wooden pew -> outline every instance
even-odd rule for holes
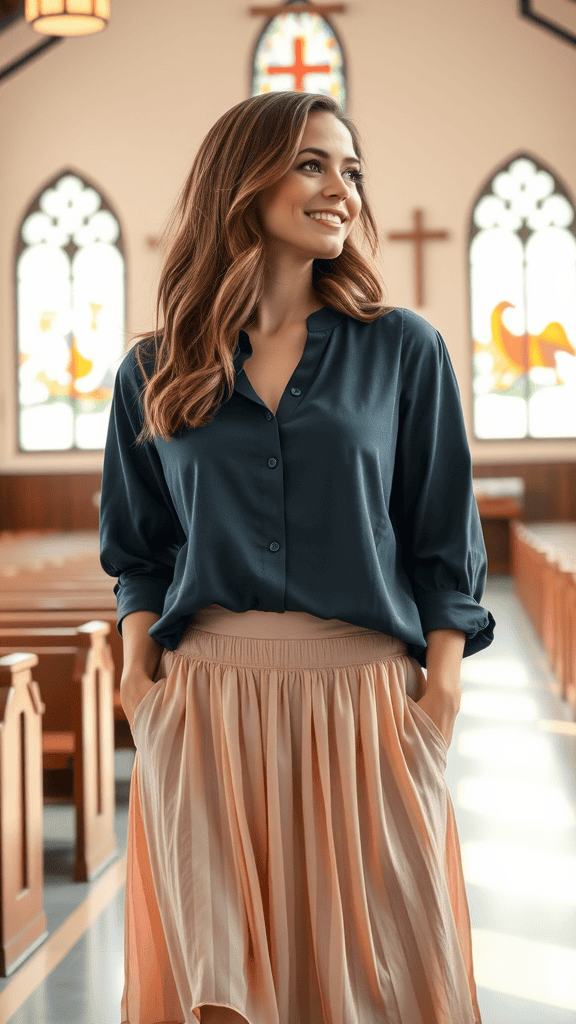
[[[118,855],[113,816],[115,809],[113,689],[116,675],[106,634],[113,639],[121,676],[122,642],[116,630],[114,582],[102,572],[99,561],[80,553],[64,559],[59,556],[59,541],[44,549],[43,531],[27,531],[13,543],[4,534],[0,570],[0,607],[13,609],[3,612],[5,633],[0,639],[1,688],[0,749],[0,829],[0,848],[2,852],[0,967],[5,978],[47,937],[43,898],[43,842],[42,811],[44,796],[43,768],[65,765],[74,767],[74,798],[76,806],[76,852],[74,878],[80,882],[94,878]],[[101,604],[107,621],[85,622],[99,614]],[[64,616],[65,625],[59,629],[53,619]],[[38,604],[58,611],[38,611]],[[51,619],[51,629],[37,623]],[[26,719],[36,718],[36,732]],[[35,532],[38,536],[38,546],[30,538]],[[30,666],[35,666],[35,679],[31,679]],[[17,565],[24,556],[28,564]],[[118,711],[123,715],[118,695]]]
[[[123,642],[116,628],[116,611],[98,611],[97,616],[98,620],[107,622],[111,625],[108,640],[114,666],[114,677],[115,681],[113,697],[114,715],[115,722],[125,723],[116,729],[115,748],[134,749],[134,742],[120,698],[120,683],[123,666]],[[76,628],[86,622],[90,615],[81,611],[35,611],[32,607],[29,611],[11,612],[0,611],[0,628],[15,629],[36,629],[60,627]]]
[[[31,574],[24,577],[20,576],[12,578],[3,577],[0,583],[2,594],[2,604],[7,595],[34,593],[47,591],[58,594],[77,593],[79,589],[98,595],[104,594],[108,595],[112,588],[106,580],[91,578],[83,574],[72,575],[64,579],[58,570],[58,575],[51,576],[43,573],[41,578],[37,579]]]
[[[35,635],[31,632],[15,646],[1,644],[0,656],[26,652],[35,654],[38,659],[35,674],[45,708],[42,729],[43,769],[74,767],[74,800],[76,812],[76,842],[74,876],[75,881],[93,880],[117,855],[117,843],[114,831],[115,798],[113,701],[114,669],[106,638],[110,630],[109,622],[91,621],[77,627],[72,638],[66,632],[61,638],[74,643],[56,645],[57,633]]]
[[[0,658],[0,898],[0,976],[8,977],[48,936],[47,919],[43,903],[44,862],[43,851],[42,715],[45,711],[38,685],[34,677],[39,660],[37,654],[17,653]]]
[[[99,560],[98,531],[74,531],[65,535],[60,531],[31,530],[13,533],[13,543],[6,542],[0,561],[0,627],[77,626],[92,618],[109,622],[111,629],[108,640],[115,668],[114,717],[121,724],[116,731],[117,747],[134,748],[134,743],[120,699],[120,684],[123,668],[123,643],[116,626],[116,598],[113,590],[116,580],[103,572]],[[73,550],[80,543],[92,545],[91,550]],[[66,553],[61,558],[60,549]]]
[[[16,611],[0,611],[0,628],[17,629],[56,627],[63,627],[76,628],[92,617],[90,613],[85,613],[82,609],[77,611],[62,611],[46,610],[40,611],[34,608],[33,597],[29,602],[29,608]],[[126,718],[119,702],[119,689],[123,666],[123,641],[116,628],[117,615],[115,610],[98,610],[97,619],[110,623],[110,631],[108,635],[108,641],[114,665],[115,679],[115,694],[118,693],[118,705],[120,713],[115,710],[115,718]],[[0,597],[0,609],[3,603]]]
[[[108,638],[115,670],[114,715],[116,720],[127,722],[120,700],[120,683],[123,667],[123,643],[116,626],[116,598],[113,590],[116,580],[104,573],[100,564],[98,531],[73,531],[65,533],[59,530],[0,531],[4,546],[0,560],[0,626],[10,627],[77,626],[93,618],[110,622],[111,630]],[[131,732],[122,727],[118,737],[121,746],[134,747]]]
[[[576,524],[569,523],[527,525],[515,521],[512,525],[511,538],[512,564],[516,594],[529,616],[548,656],[550,667],[559,682],[561,695],[569,701],[576,721]]]
[[[116,598],[113,591],[114,580],[102,573],[103,578],[97,585],[86,584],[81,576],[70,580],[62,579],[61,571],[53,571],[40,588],[35,581],[31,583],[29,575],[24,572],[18,577],[18,585],[8,586],[4,578],[0,583],[0,619],[3,625],[14,623],[25,625],[43,624],[40,617],[30,622],[30,616],[35,616],[42,612],[55,612],[53,625],[78,624],[92,618],[104,619],[113,625],[110,641],[114,661],[118,692],[123,663],[123,642],[116,628]],[[117,717],[124,717],[118,697],[117,705],[121,713]],[[67,620],[65,613],[72,613]],[[14,616],[7,620],[7,614]]]
[[[544,620],[544,582],[547,570],[546,565],[548,550],[545,544],[535,544],[528,531],[518,520],[511,524],[512,560],[516,595],[527,612],[540,639],[544,642],[545,625]]]
[[[566,617],[566,662],[567,666],[565,691],[564,695],[573,709],[575,721],[576,719],[576,573],[569,573],[567,580]]]
[[[30,610],[32,600],[37,610],[47,610],[66,611],[86,609],[90,612],[109,610],[116,605],[115,597],[111,588],[109,592],[105,589],[100,592],[94,592],[79,594],[75,591],[71,592],[57,590],[47,585],[43,590],[29,593],[22,591],[3,593],[0,599],[0,608],[4,611]]]

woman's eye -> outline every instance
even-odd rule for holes
[[[364,174],[357,170],[353,169],[349,169],[348,173],[352,175],[354,180],[358,183],[362,182],[364,178]],[[306,167],[314,165],[317,167],[321,166],[317,160],[309,160],[302,164],[301,164],[299,169],[303,169]]]

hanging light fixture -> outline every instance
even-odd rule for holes
[[[25,18],[34,30],[42,34],[60,36],[76,36],[97,33],[107,27],[110,14],[110,0],[25,0]]]

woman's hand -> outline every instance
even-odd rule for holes
[[[456,719],[460,706],[460,702],[454,691],[446,691],[430,687],[416,703],[425,711],[438,727],[445,739],[447,746],[451,743]]]
[[[135,710],[148,691],[157,684],[142,671],[132,671],[130,674],[121,676],[120,687],[120,695],[121,703],[132,732]]]

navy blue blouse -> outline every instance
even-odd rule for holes
[[[487,558],[472,482],[471,460],[456,377],[444,339],[425,319],[407,308],[398,308],[367,324],[327,306],[308,316],[305,348],[274,415],[253,389],[242,366],[252,353],[248,334],[240,329],[234,357],[235,385],[232,395],[220,405],[212,422],[200,428],[181,428],[174,438],[134,446],[143,421],[139,392],[144,382],[132,348],[123,359],[116,374],[103,466],[100,513],[100,560],[105,573],[117,578],[117,630],[128,613],[146,609],[160,614],[148,634],[168,650],[175,650],[193,612],[214,603],[236,612],[254,609],[271,611],[302,610],[325,619],[335,618],[374,629],[406,641],[408,653],[426,668],[426,632],[447,626],[466,633],[464,658],[490,645],[496,620],[481,604],[486,578]]]

